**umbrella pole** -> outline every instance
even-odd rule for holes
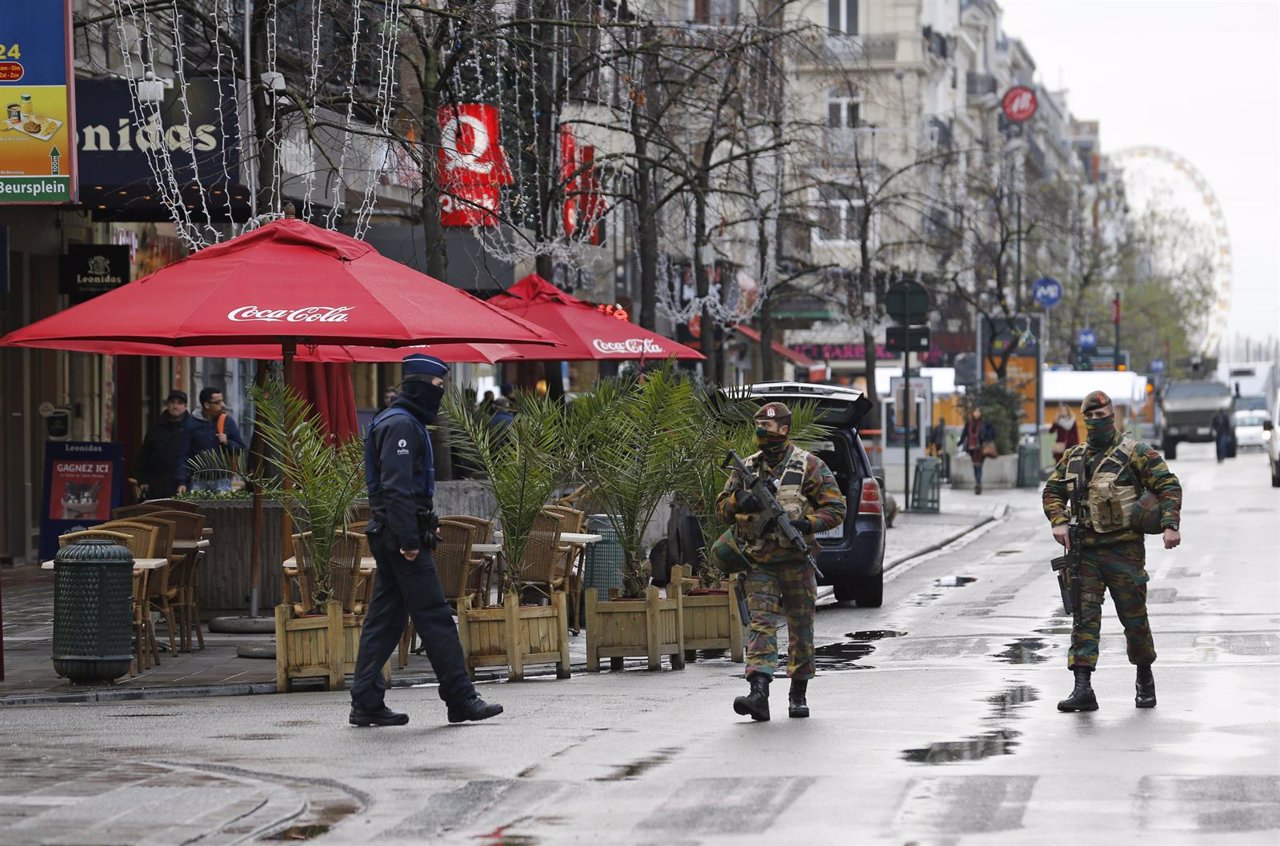
[[[296,341],[292,339],[284,339],[282,343],[282,358],[284,382],[286,386],[293,387],[295,358],[297,346]],[[282,540],[281,545],[282,559],[288,559],[292,553],[292,524],[289,512],[285,507],[282,517]],[[286,492],[291,486],[289,477],[287,473],[282,480]],[[308,601],[304,596],[304,602]]]
[[[259,616],[260,608],[260,590],[262,575],[262,549],[263,499],[261,485],[256,483],[253,488],[250,572],[250,595],[249,616],[255,618]],[[254,463],[253,478],[260,480],[264,462],[265,448],[260,426],[255,425],[251,448]],[[264,362],[258,362],[255,367],[255,384],[260,388],[265,385],[268,368]]]

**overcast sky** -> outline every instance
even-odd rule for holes
[[[1099,119],[1104,153],[1147,143],[1169,148],[1190,161],[1211,184],[1225,213],[1233,251],[1233,294],[1228,331],[1259,339],[1280,338],[1280,33],[1280,1],[1265,0],[1000,0],[1005,12],[1003,22],[1006,35],[1023,40],[1037,64],[1038,82],[1052,90],[1067,88],[1069,108],[1078,119]]]

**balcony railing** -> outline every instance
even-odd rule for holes
[[[898,36],[894,34],[868,34],[856,36],[849,36],[830,33],[825,38],[825,55],[827,59],[838,61],[894,61],[897,57]]]
[[[996,92],[997,88],[997,81],[994,75],[971,72],[966,72],[966,92],[969,97],[977,97]]]

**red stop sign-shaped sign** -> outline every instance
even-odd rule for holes
[[[1002,99],[1002,109],[1005,116],[1009,121],[1016,123],[1024,122],[1034,116],[1037,108],[1037,98],[1034,90],[1028,86],[1014,86],[1007,90]]]

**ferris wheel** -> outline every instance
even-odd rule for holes
[[[1112,161],[1122,166],[1126,164],[1142,166],[1150,165],[1176,177],[1183,189],[1179,194],[1204,221],[1213,241],[1213,283],[1215,294],[1199,350],[1206,355],[1213,355],[1226,331],[1231,301],[1232,285],[1232,255],[1229,229],[1220,204],[1209,182],[1186,158],[1167,148],[1153,145],[1143,145],[1124,148],[1108,155]],[[1128,167],[1126,171],[1126,190],[1130,189],[1135,167]]]

